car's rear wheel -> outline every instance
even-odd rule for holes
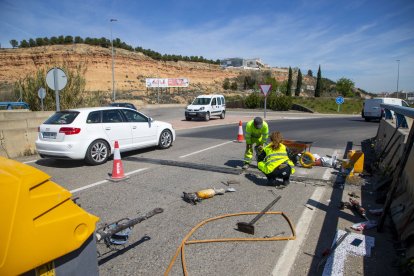
[[[210,119],[210,114],[208,111],[205,116],[205,121],[209,121]]]
[[[223,119],[225,118],[225,111],[222,111],[221,115],[220,113],[220,118]]]
[[[92,142],[88,148],[85,159],[87,163],[91,164],[92,165],[97,165],[102,164],[106,162],[110,154],[110,150],[109,146],[107,142],[103,140],[97,140],[93,142]]]
[[[159,145],[158,143],[159,148],[163,149],[167,149],[168,148],[172,145],[173,137],[171,131],[170,131],[166,129],[164,130],[163,130],[160,136],[159,141]]]

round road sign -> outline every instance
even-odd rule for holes
[[[40,99],[44,99],[46,95],[46,91],[42,86],[38,91],[38,96]]]
[[[59,68],[52,68],[52,69],[48,71],[46,78],[46,82],[49,88],[53,90],[61,90],[66,86],[67,82],[67,77],[63,70]],[[55,86],[56,83],[56,88]]]
[[[336,103],[339,105],[343,104],[344,102],[344,98],[342,96],[338,96],[336,99]]]

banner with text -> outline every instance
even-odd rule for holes
[[[188,79],[186,78],[147,78],[146,81],[146,87],[148,88],[167,87],[188,87],[189,83]]]

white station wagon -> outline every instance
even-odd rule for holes
[[[171,124],[165,122],[157,121],[135,110],[127,108],[111,107],[96,107],[94,108],[83,108],[66,110],[57,112],[45,121],[38,129],[38,137],[36,141],[36,149],[41,158],[68,159],[83,159],[88,163],[94,165],[105,163],[109,156],[113,154],[115,141],[119,141],[120,152],[156,146],[162,149],[169,148],[175,139],[175,131]]]

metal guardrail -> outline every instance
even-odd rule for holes
[[[394,113],[396,120],[396,127],[399,128],[408,128],[408,125],[405,117],[407,117],[414,118],[414,108],[398,106],[394,105],[384,104],[379,105],[385,110],[385,119],[392,119],[393,117],[393,113]]]

